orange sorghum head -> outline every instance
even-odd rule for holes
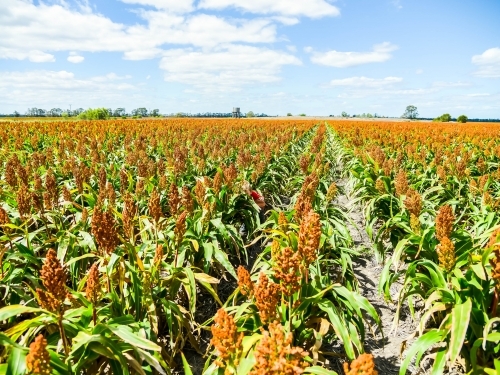
[[[498,229],[491,235],[488,247],[493,247],[493,251],[494,258],[490,259],[490,263],[492,267],[492,279],[495,280],[497,289],[500,293],[500,229]]]
[[[0,227],[1,227],[6,224],[10,223],[10,220],[7,213],[4,208],[0,206]]]
[[[100,292],[100,279],[99,274],[98,267],[95,262],[90,268],[87,280],[86,289],[86,298],[94,304],[96,304],[98,300]]]
[[[183,238],[187,228],[186,224],[186,220],[188,213],[187,211],[183,211],[179,216],[176,221],[176,225],[174,231],[175,237],[178,243],[180,243],[181,242]]]
[[[337,194],[338,190],[338,188],[335,182],[332,182],[327,191],[326,197],[326,201],[329,202],[335,198]]]
[[[436,217],[436,238],[441,241],[445,237],[449,238],[452,231],[453,223],[455,219],[453,212],[452,207],[448,205],[445,205],[440,208]]]
[[[300,271],[301,265],[301,257],[299,253],[294,251],[289,247],[288,247],[281,250],[274,258],[274,262],[273,269],[275,278],[279,280],[282,292],[287,296],[290,296],[300,289],[302,276]]]
[[[194,191],[194,195],[195,193],[196,200],[199,206],[203,206],[203,205],[205,198],[205,187],[202,181],[201,180],[197,180],[196,185]]]
[[[278,219],[278,224],[281,229],[286,232],[288,228],[288,224],[289,224],[285,214],[283,211],[280,211]]]
[[[293,337],[292,333],[286,334],[283,326],[276,321],[269,325],[269,330],[265,332],[262,328],[263,336],[255,348],[254,354],[255,358],[255,364],[249,375],[260,375],[264,374],[271,375],[299,375],[303,373],[306,368],[310,365],[302,359],[309,354],[298,347],[292,347]]]
[[[235,356],[240,349],[243,337],[243,332],[239,333],[237,331],[237,327],[233,317],[226,312],[223,307],[217,311],[217,312],[214,318],[214,323],[211,328],[213,337],[211,340],[211,345],[213,345],[217,351],[218,357],[217,365],[220,367],[225,367]]]
[[[449,238],[443,237],[440,242],[436,249],[438,256],[440,266],[448,272],[452,270],[456,262],[455,249],[453,242]]]
[[[103,253],[111,254],[119,244],[119,240],[113,215],[108,211],[103,211],[101,208],[97,207],[93,213],[92,222],[92,233],[95,238],[99,248]]]
[[[60,312],[62,306],[67,295],[66,286],[67,274],[57,257],[56,253],[53,249],[49,249],[46,256],[44,264],[40,273],[40,278],[46,290],[45,291],[37,288],[37,293],[43,308],[52,312]]]
[[[378,375],[378,371],[375,368],[374,358],[372,354],[365,354],[360,355],[359,357],[352,361],[350,365],[347,363],[343,363],[345,375]]]
[[[26,358],[26,366],[29,374],[36,375],[51,375],[50,355],[46,348],[47,346],[47,340],[40,333],[36,338],[30,345],[29,352]]]
[[[304,260],[307,265],[311,264],[317,257],[317,252],[319,245],[321,237],[321,224],[319,215],[312,210],[310,210],[305,216],[301,223],[299,232],[298,251]]]
[[[241,294],[245,295],[246,296],[251,296],[253,293],[254,286],[252,281],[251,280],[250,275],[246,268],[243,266],[239,266],[237,270],[238,280],[238,286],[240,290]]]
[[[158,189],[153,189],[148,204],[149,213],[151,217],[152,217],[155,224],[159,224],[158,223],[162,215],[162,208],[160,202],[160,196],[157,190]]]
[[[18,208],[19,213],[22,219],[26,221],[27,217],[31,211],[31,203],[32,197],[26,185],[22,184],[17,192],[16,198],[17,202]]]
[[[138,209],[131,194],[126,192],[123,199],[124,203],[122,215],[123,229],[125,237],[129,239],[133,237],[134,233],[134,220],[137,214]]]
[[[417,217],[419,217],[422,209],[422,200],[421,196],[416,190],[410,189],[408,189],[406,197],[404,203],[409,212]]]
[[[386,193],[386,189],[384,184],[382,180],[381,179],[377,179],[376,184],[375,182],[375,187],[377,191],[381,194],[385,194]]]
[[[182,191],[182,204],[184,208],[184,210],[188,212],[190,215],[193,211],[194,209],[194,203],[190,189],[186,186],[183,186]]]
[[[274,319],[276,317],[277,313],[276,309],[280,299],[280,286],[270,281],[266,275],[262,271],[259,276],[259,280],[258,284],[254,288],[254,294],[256,302],[255,301],[256,305],[259,310],[259,314],[261,319],[264,324],[269,321]]]
[[[163,245],[159,244],[156,247],[155,251],[155,255],[153,259],[153,263],[158,269],[161,265],[162,260],[163,261],[164,252],[163,251]]]

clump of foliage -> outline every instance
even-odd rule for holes
[[[105,120],[109,119],[110,115],[107,109],[105,108],[96,108],[94,109],[89,109],[79,114],[78,117],[79,119],[90,120]]]
[[[459,117],[458,115],[457,122],[462,123],[466,123],[468,121],[468,117],[465,115],[460,115]]]
[[[452,119],[450,114],[446,113],[438,117],[433,120],[435,122],[450,122],[451,120]]]

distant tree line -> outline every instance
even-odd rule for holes
[[[150,110],[144,107],[136,108],[128,113],[125,108],[115,108],[117,109],[105,108],[86,109],[80,108],[63,110],[59,108],[55,108],[48,110],[34,107],[28,108],[24,114],[17,111],[11,114],[0,114],[0,117],[78,117],[83,119],[94,118],[110,118],[114,117],[119,118],[130,117],[134,118],[149,117],[185,117],[208,118],[228,118],[232,117],[232,112],[224,113],[215,112],[193,113],[178,112],[164,115],[160,114],[159,108]],[[266,113],[255,113],[250,111],[246,114],[242,114],[242,117],[269,117]]]
[[[11,114],[0,114],[3,117],[37,117],[77,117],[81,115],[85,112],[92,111],[93,109],[86,110],[82,108],[61,110],[61,108],[53,108],[49,110],[34,107],[32,108],[28,108],[24,114],[17,111]],[[124,108],[118,108],[114,109],[108,108],[99,108],[99,110],[106,111],[106,117],[157,117],[161,116],[159,109],[155,109],[149,110],[144,107],[133,109],[129,114]]]

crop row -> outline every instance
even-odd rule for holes
[[[477,374],[497,374],[500,370],[500,317],[499,311],[500,281],[500,232],[499,228],[500,186],[498,181],[500,156],[499,125],[476,124],[463,128],[447,125],[416,123],[351,123],[332,124],[337,134],[335,153],[343,159],[345,174],[350,177],[359,203],[363,205],[367,230],[372,239],[379,258],[386,264],[379,283],[379,290],[388,301],[398,303],[398,312],[407,305],[418,324],[415,343],[406,351],[400,374],[404,374],[413,359],[418,366],[423,356],[430,360],[433,374],[440,374],[447,369],[461,368],[465,372]],[[398,296],[391,296],[390,287],[396,283],[402,283]],[[393,329],[397,329],[399,316],[396,315]]]

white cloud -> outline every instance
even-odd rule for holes
[[[130,33],[141,40],[145,41],[150,40],[150,43],[154,43],[155,47],[166,43],[171,44],[188,44],[201,47],[213,47],[220,44],[240,42],[249,43],[270,43],[276,41],[276,27],[270,19],[253,19],[249,20],[239,19],[227,20],[217,16],[212,15],[200,14],[188,17],[174,16],[164,12],[157,12],[151,11],[142,13],[142,17],[148,21],[148,28],[140,27],[139,26],[130,28]]]
[[[445,88],[449,88],[466,87],[470,87],[472,83],[457,81],[459,82],[453,82],[439,81],[435,81],[437,82],[433,82],[432,86],[434,87]]]
[[[70,53],[67,59],[69,62],[77,64],[82,62],[84,61],[84,57],[79,55],[75,52],[70,52]]]
[[[382,43],[374,46],[371,52],[340,52],[335,50],[326,52],[315,52],[309,48],[305,51],[312,53],[311,60],[314,63],[321,65],[343,68],[371,63],[377,63],[384,62],[392,58],[392,52],[398,49],[398,47],[388,42]]]
[[[377,88],[389,86],[403,81],[402,77],[387,77],[382,79],[378,79],[363,77],[351,77],[349,78],[332,80],[330,83],[331,86],[358,87],[362,87]]]
[[[47,52],[54,51],[123,52],[126,59],[136,60],[160,57],[165,44],[211,47],[225,43],[271,43],[277,41],[275,21],[271,18],[241,19],[226,19],[215,15],[197,14],[186,16],[164,11],[140,10],[136,13],[145,20],[146,24],[137,24],[129,26],[114,22],[101,14],[93,13],[91,9],[77,10],[62,5],[41,3],[37,5],[27,0],[0,1],[0,58],[9,59],[29,59],[36,62],[54,61],[54,57]]]
[[[80,103],[101,105],[108,105],[112,102],[122,100],[125,91],[129,95],[137,89],[134,85],[122,81],[125,77],[120,77],[113,73],[107,75],[85,79],[76,77],[74,73],[62,70],[61,71],[38,70],[25,72],[0,72],[0,102],[19,108],[23,106],[50,107],[68,105],[72,103]]]
[[[40,51],[30,51],[28,55],[28,59],[32,62],[38,63],[49,62],[55,62],[55,58],[53,55]]]
[[[477,66],[478,66],[478,70],[473,73],[475,76],[487,78],[500,78],[500,48],[492,48],[487,50],[480,55],[476,55],[472,57],[472,63]]]
[[[467,94],[468,97],[486,97],[492,95],[488,93],[473,93],[471,94]]]
[[[38,63],[51,62],[55,62],[55,57],[52,55],[36,49],[23,48],[22,50],[18,49],[10,48],[2,46],[2,38],[0,38],[0,59],[7,59],[22,60],[27,59],[32,62]],[[1,24],[0,29],[1,31]]]
[[[276,14],[288,16],[304,16],[314,18],[329,16],[336,16],[340,15],[339,9],[324,0],[273,0],[201,0],[198,8],[211,9],[222,9],[230,7],[253,13],[264,14]]]
[[[296,57],[285,52],[268,49],[242,45],[228,45],[208,51],[178,49],[167,51],[161,61],[160,68],[166,71],[165,80],[172,82],[177,82],[191,85],[206,91],[239,91],[243,85],[262,84],[275,82],[280,80],[279,74],[283,65],[298,65],[302,64]]]
[[[180,13],[185,13],[190,12],[194,10],[193,0],[119,0],[125,3],[146,6],[151,6],[160,9],[167,10],[171,12]]]

